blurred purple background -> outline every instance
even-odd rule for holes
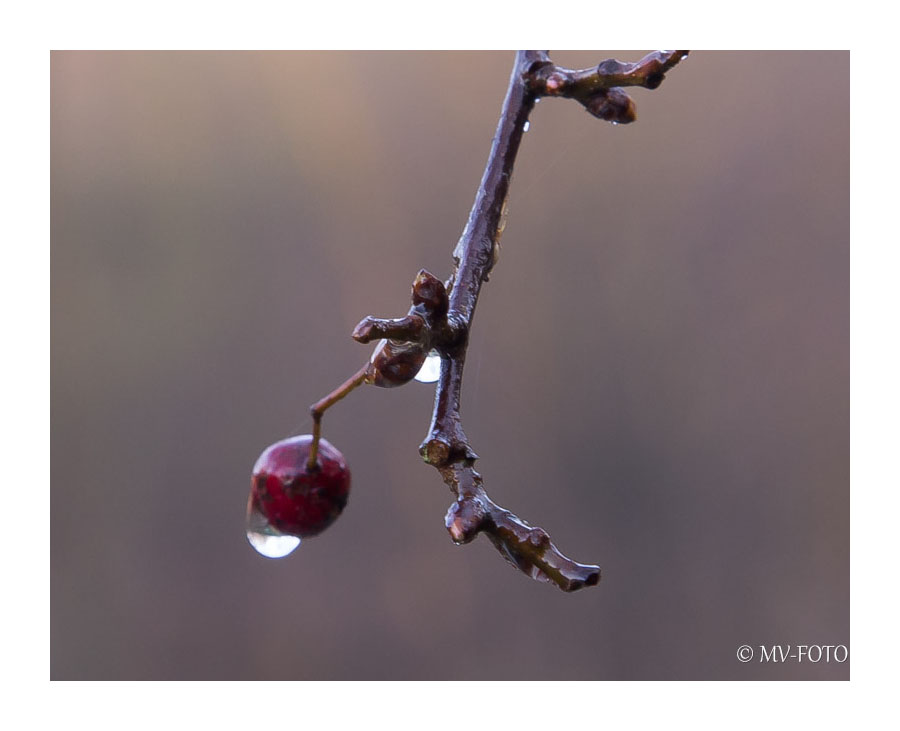
[[[656,91],[635,90],[639,121],[619,128],[593,119],[575,102],[545,99],[535,110],[517,163],[501,257],[476,311],[463,394],[463,420],[494,500],[548,531],[564,554],[603,566],[601,586],[568,595],[514,572],[483,537],[468,547],[454,547],[442,523],[452,495],[416,452],[429,424],[433,387],[415,383],[396,391],[364,388],[326,416],[324,434],[345,453],[354,477],[349,506],[336,524],[283,561],[261,559],[244,540],[244,512],[251,466],[265,445],[310,429],[307,407],[355,370],[370,354],[348,336],[363,315],[399,316],[407,312],[410,281],[422,266],[445,279],[483,169],[512,64],[513,53],[55,52],[51,59],[52,244],[51,675],[54,679],[708,679],[848,678],[850,663],[739,663],[734,655],[741,644],[849,644],[849,52],[694,52]],[[636,61],[644,52],[553,52],[558,63],[586,67],[610,56]]]

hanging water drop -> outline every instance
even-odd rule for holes
[[[423,383],[434,383],[440,378],[440,366],[441,360],[440,356],[436,350],[431,350],[428,354],[422,366],[414,379]]]
[[[282,558],[293,552],[301,543],[300,537],[283,533],[274,528],[254,504],[252,498],[248,504],[246,527],[246,534],[248,542],[259,554],[268,558]]]
[[[523,132],[527,132],[530,128],[530,121],[526,121],[523,128]]]
[[[688,58],[688,54],[683,54],[680,58],[681,62],[682,61]]]

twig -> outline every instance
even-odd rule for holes
[[[409,381],[432,347],[442,357],[429,434],[419,447],[424,461],[435,466],[457,498],[446,515],[446,525],[455,543],[467,543],[483,532],[507,560],[534,579],[549,581],[567,592],[599,583],[600,567],[578,563],[561,554],[542,528],[532,526],[489,499],[480,474],[473,469],[476,456],[463,430],[460,415],[461,387],[469,333],[480,291],[495,264],[513,167],[528,118],[536,100],[541,96],[574,98],[595,116],[618,124],[635,121],[634,104],[621,87],[626,86],[658,87],[669,70],[687,55],[688,51],[656,51],[634,65],[608,60],[591,69],[571,70],[554,64],[546,51],[519,51],[516,56],[503,107],[483,176],[465,228],[453,252],[455,270],[445,285],[423,270],[413,284],[413,306],[405,318],[390,320],[366,317],[352,333],[359,343],[385,337],[371,362],[345,384],[312,408],[317,430],[321,416],[319,405],[329,406],[363,381],[389,387]]]
[[[573,70],[555,65],[543,51],[532,66],[527,76],[529,87],[534,93],[543,96],[560,96],[577,100],[593,115],[616,124],[633,122],[636,118],[635,105],[621,87],[634,86],[655,89],[661,84],[667,72],[687,56],[690,51],[654,51],[636,63],[623,63],[611,58],[590,69]]]

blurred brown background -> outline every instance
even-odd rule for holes
[[[601,586],[569,595],[515,573],[483,537],[468,547],[454,547],[442,523],[452,495],[416,452],[429,424],[433,387],[415,383],[398,390],[362,389],[325,418],[325,435],[344,452],[354,473],[350,505],[334,526],[283,561],[260,558],[243,538],[250,467],[266,444],[311,427],[306,408],[359,366],[371,351],[348,337],[363,315],[404,315],[411,279],[422,266],[445,278],[483,169],[512,63],[513,53],[287,53],[57,52],[52,55],[52,309],[51,674],[55,679],[635,679],[848,678],[849,663],[739,664],[739,644],[849,644],[849,53],[694,53],[654,92],[635,90],[639,122],[617,128],[594,119],[573,101],[545,100],[536,108],[518,159],[501,259],[479,302],[467,364],[463,421],[493,499],[548,531],[565,554],[603,566]],[[644,52],[555,52],[557,62],[586,67],[610,56],[635,61]]]

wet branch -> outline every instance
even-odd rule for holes
[[[687,55],[688,51],[657,51],[632,64],[609,59],[590,69],[572,70],[554,64],[546,51],[518,51],[489,157],[467,224],[453,252],[455,270],[445,285],[423,270],[413,283],[413,305],[406,317],[389,321],[367,316],[354,330],[353,337],[362,343],[385,337],[370,364],[364,367],[365,382],[385,386],[399,385],[412,379],[430,349],[436,349],[442,360],[429,433],[419,448],[424,461],[436,467],[456,498],[445,519],[452,539],[461,545],[484,533],[507,560],[532,578],[549,582],[568,592],[599,583],[600,567],[575,562],[560,553],[544,529],[534,527],[493,502],[485,492],[481,475],[473,467],[477,458],[463,430],[460,415],[460,399],[469,332],[480,291],[495,263],[514,163],[530,112],[539,97],[574,98],[595,116],[614,123],[627,123],[635,120],[635,105],[622,88],[626,86],[658,87],[668,71]]]
[[[527,75],[527,83],[534,93],[544,96],[557,96],[576,99],[594,116],[617,124],[633,122],[636,118],[635,104],[621,87],[634,86],[655,89],[662,83],[668,71],[686,57],[689,51],[654,51],[636,63],[623,63],[611,58],[590,69],[574,70],[555,65],[544,52],[540,52],[539,58],[533,63]]]

